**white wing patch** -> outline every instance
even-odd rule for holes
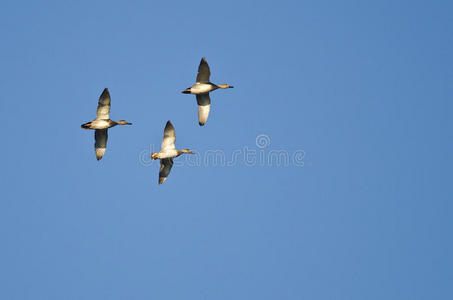
[[[95,148],[95,151],[97,160],[99,160],[104,156],[106,149],[107,148]]]
[[[210,105],[204,106],[200,106],[199,104],[198,109],[198,117],[199,125],[203,125],[207,122],[210,110]]]
[[[209,115],[210,109],[210,98],[209,94],[201,94],[196,96],[198,107],[198,117],[199,125],[202,126],[206,123]]]
[[[96,117],[97,120],[104,119],[110,119],[109,115],[111,104],[111,100],[109,92],[107,88],[106,87],[99,98],[97,110]]]
[[[164,152],[170,150],[174,150],[175,148],[175,142],[176,138],[175,134],[175,130],[171,122],[169,121],[168,121],[164,130],[164,135],[161,146],[161,152]]]

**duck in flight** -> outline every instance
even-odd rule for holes
[[[96,157],[98,161],[102,158],[106,150],[107,141],[108,137],[108,129],[117,125],[133,125],[125,120],[121,120],[117,122],[111,120],[109,115],[111,104],[110,105],[111,100],[109,90],[105,88],[100,97],[98,103],[97,111],[95,120],[81,125],[82,129],[91,129],[95,130],[95,149]]]
[[[177,150],[175,147],[175,141],[176,137],[175,134],[175,130],[171,122],[167,121],[164,131],[164,136],[162,140],[161,150],[160,152],[152,153],[151,160],[160,159],[160,167],[158,185],[162,184],[168,177],[172,167],[173,163],[173,158],[177,157],[184,153],[196,154],[188,149]]]
[[[223,89],[232,88],[234,87],[227,84],[221,84],[217,85],[210,82],[210,69],[205,57],[204,56],[201,60],[199,67],[195,85],[182,91],[182,93],[191,94],[195,94],[198,106],[198,115],[199,125],[202,126],[206,123],[209,115],[210,109],[210,99],[209,92],[213,91],[220,88]]]

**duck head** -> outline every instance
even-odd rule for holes
[[[182,153],[194,154],[196,154],[188,149],[183,149],[179,152]]]
[[[124,120],[121,120],[116,123],[119,125],[131,125],[133,124]]]
[[[226,84],[219,84],[221,85],[216,85],[220,88],[225,89],[229,88],[233,88],[233,86]]]

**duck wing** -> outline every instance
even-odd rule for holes
[[[111,100],[110,96],[109,91],[106,87],[100,97],[98,103],[96,118],[97,120],[102,119],[110,119],[109,115],[111,104]]]
[[[108,135],[108,129],[103,129],[101,130],[95,130],[95,149],[96,157],[98,161],[102,158],[106,150]]]
[[[171,150],[175,149],[175,141],[176,137],[175,134],[175,130],[171,122],[169,121],[167,121],[164,131],[164,135],[161,146],[161,150],[163,151],[167,150]]]
[[[173,163],[173,159],[171,158],[160,159],[160,164],[159,179],[158,184],[161,184],[166,180],[170,173]]]
[[[205,58],[203,57],[201,60],[198,70],[198,72],[196,80],[197,83],[209,83],[210,77],[210,69],[208,64]]]
[[[196,96],[198,107],[198,115],[199,125],[202,126],[206,123],[209,115],[210,109],[210,98],[209,93],[205,93],[207,94],[197,94]]]

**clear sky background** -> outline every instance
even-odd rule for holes
[[[0,232],[0,299],[453,299],[452,229],[453,225],[452,186],[453,6],[450,1],[180,1],[4,1],[0,1],[0,109],[1,113]],[[190,165],[182,156],[165,183],[158,187],[158,162],[148,162],[149,149],[159,148],[166,120],[171,119],[177,131],[176,147],[196,150],[201,160],[198,166]],[[112,95],[111,119],[131,121],[134,125],[111,128],[107,151],[102,161],[95,161],[93,131],[82,130],[79,125],[94,119],[98,97],[106,86]],[[195,97],[180,92],[194,83],[199,61],[204,55],[210,65],[212,82],[233,84],[235,89],[213,91],[211,113],[206,126],[198,127]],[[275,150],[304,154],[302,164],[246,163],[242,155],[229,166],[202,162],[206,151],[221,150],[227,157],[246,148],[266,155]],[[256,136],[265,135],[266,148],[256,146]]]

